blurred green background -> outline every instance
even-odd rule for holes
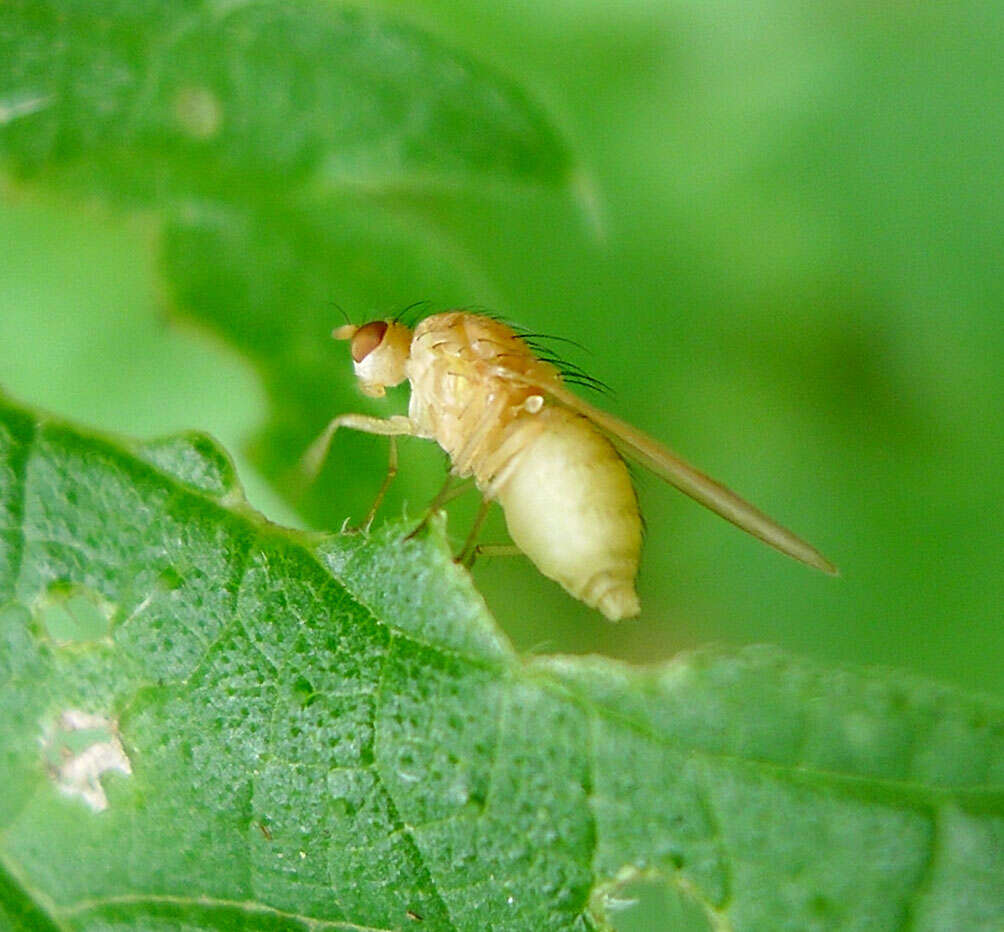
[[[517,559],[479,561],[474,578],[505,630],[525,651],[595,651],[639,661],[657,661],[693,644],[770,642],[826,661],[899,666],[979,690],[1004,693],[1004,565],[1001,538],[1004,258],[1004,85],[1000,4],[666,2],[410,2],[372,5],[495,67],[536,99],[565,136],[577,166],[573,194],[522,187],[415,194],[375,206],[356,200],[337,216],[343,246],[317,258],[332,269],[328,294],[305,294],[301,310],[281,318],[249,299],[224,270],[210,280],[177,273],[192,254],[213,258],[215,246],[184,230],[161,236],[154,216],[127,216],[97,201],[51,196],[9,182],[0,210],[0,385],[17,397],[99,428],[147,437],[190,427],[210,431],[234,452],[251,501],[275,521],[330,529],[362,516],[383,475],[387,444],[378,438],[341,435],[319,486],[298,490],[289,467],[325,419],[346,409],[388,414],[404,410],[406,391],[376,403],[356,393],[345,347],[327,339],[342,306],[357,320],[392,313],[413,301],[492,307],[529,328],[574,338],[593,351],[568,354],[615,390],[600,403],[670,445],[820,547],[843,571],[836,581],[812,572],[752,541],[651,477],[638,477],[648,532],[639,583],[643,615],[612,626]],[[432,445],[408,440],[385,514],[419,513],[441,481],[442,457]],[[474,501],[453,508],[450,531],[462,541]],[[504,526],[496,513],[483,539],[503,540]]]

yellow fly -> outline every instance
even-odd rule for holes
[[[837,569],[813,547],[637,429],[583,401],[566,387],[557,366],[543,359],[513,328],[491,317],[461,310],[427,316],[413,330],[395,320],[378,320],[359,327],[350,324],[334,330],[333,337],[350,341],[355,373],[365,394],[378,397],[407,378],[411,387],[409,414],[385,419],[346,413],[333,419],[306,457],[315,470],[325,455],[334,433],[340,426],[380,435],[411,435],[436,441],[450,457],[452,475],[473,478],[485,502],[499,501],[513,542],[545,575],[561,584],[571,595],[616,621],[639,613],[635,584],[643,530],[636,497],[626,465],[614,445],[703,505],[781,552],[829,574]]]

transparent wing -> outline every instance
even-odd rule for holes
[[[838,575],[838,569],[812,546],[753,506],[728,488],[704,474],[654,439],[623,421],[589,404],[553,378],[541,372],[540,377],[524,376],[505,370],[505,376],[537,388],[565,406],[585,416],[621,446],[628,455],[695,500],[750,534],[787,555],[831,575]]]

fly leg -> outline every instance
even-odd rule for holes
[[[370,508],[363,523],[358,529],[364,532],[368,531],[382,502],[385,495],[398,471],[398,463],[396,435],[391,434],[389,438],[389,451],[387,471],[384,479]]]
[[[432,514],[450,501],[462,494],[468,488],[463,480],[454,486],[454,477],[453,473],[448,473],[445,482],[433,500],[427,508],[424,516],[421,521],[403,540],[410,540],[417,536],[426,526]]]
[[[472,567],[477,551],[476,540],[486,518],[491,503],[483,497],[480,506],[471,529],[461,551],[455,561],[468,568]]]
[[[310,479],[315,479],[328,454],[334,434],[341,427],[378,435],[394,436],[399,435],[418,436],[415,424],[407,417],[398,415],[385,419],[357,414],[343,414],[332,419],[301,459],[301,471]]]
[[[396,436],[417,436],[416,425],[406,416],[395,416],[385,419],[356,414],[343,414],[331,420],[325,429],[308,449],[301,461],[301,470],[309,479],[315,479],[328,453],[335,432],[342,427],[372,434],[390,436],[390,447],[387,473],[362,525],[354,530],[368,530],[383,499],[397,471],[398,465]]]
[[[514,544],[477,544],[476,541],[490,506],[491,502],[486,499],[482,499],[482,503],[471,530],[465,543],[459,555],[455,558],[455,562],[459,563],[469,570],[473,567],[475,560],[479,555],[490,556],[520,556],[524,553]]]
[[[455,560],[469,570],[472,568],[478,556],[494,557],[503,556],[522,556],[523,552],[516,544],[477,544],[476,539],[482,525],[490,503],[486,498],[482,503],[482,507],[477,516],[473,527],[461,552]]]
[[[473,565],[477,557],[482,555],[487,557],[512,556],[523,556],[523,551],[519,547],[514,544],[479,544],[473,548],[469,560],[470,561],[465,564],[469,570]]]

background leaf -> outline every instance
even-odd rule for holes
[[[166,199],[204,196],[218,200],[322,198],[344,187],[412,187],[424,183],[458,183],[478,174],[491,178],[561,181],[568,171],[565,154],[547,123],[515,87],[417,32],[392,26],[379,17],[314,3],[216,5],[203,2],[129,4],[108,0],[83,7],[57,1],[6,4],[2,24],[6,129],[2,149],[11,167],[24,177],[56,176],[119,198],[131,196],[160,203]]]
[[[715,928],[992,929],[1002,918],[1004,715],[997,705],[895,673],[828,671],[767,648],[701,651],[645,671],[606,660],[557,657],[520,661],[494,626],[465,572],[454,565],[438,522],[416,540],[391,523],[372,537],[331,537],[312,550],[306,537],[268,525],[239,501],[239,489],[191,479],[218,474],[226,456],[202,439],[180,441],[159,471],[124,448],[6,404],[0,415],[0,593],[0,703],[5,710],[0,746],[4,769],[0,864],[8,916],[46,916],[42,929],[406,929],[409,909],[431,929],[596,929],[617,888],[636,876],[662,877],[697,899]],[[107,634],[55,637],[43,608],[71,588],[108,618]],[[73,774],[98,742],[115,745],[126,764],[96,769],[103,806]]]

